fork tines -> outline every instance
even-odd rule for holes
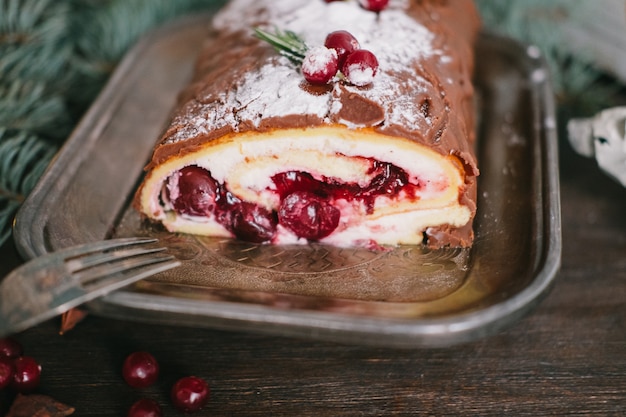
[[[65,263],[68,270],[78,281],[86,285],[104,277],[108,277],[107,281],[112,281],[118,279],[117,275],[121,273],[128,274],[132,272],[132,279],[137,281],[144,270],[146,277],[169,269],[180,264],[174,256],[162,253],[167,248],[159,247],[137,247],[156,242],[156,239],[146,238],[125,238],[95,243],[89,252],[78,255],[72,254],[66,258]],[[123,280],[120,285],[125,285]]]

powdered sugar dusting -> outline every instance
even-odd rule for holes
[[[338,56],[336,50],[327,48],[323,46],[315,46],[307,52],[301,66],[302,73],[307,80],[313,83],[322,84],[326,83],[334,77],[338,69]]]
[[[359,65],[354,64],[349,67],[349,81],[353,84],[357,86],[363,86],[371,84],[374,80],[374,70],[371,68],[364,68]]]
[[[329,3],[319,0],[277,0],[272,2],[253,0],[233,0],[215,17],[214,26],[221,31],[245,30],[253,36],[252,30],[256,25],[272,31],[274,27],[293,31],[303,38],[309,47],[322,46],[327,33],[338,30],[347,30],[355,36],[363,49],[370,50],[378,58],[379,68],[372,84],[365,88],[346,86],[348,92],[358,94],[381,105],[385,110],[385,124],[417,123],[424,126],[429,124],[415,102],[408,101],[405,91],[425,92],[428,83],[416,73],[400,79],[397,75],[411,67],[411,62],[436,55],[443,56],[443,52],[434,49],[432,44],[434,36],[428,29],[406,14],[409,0],[391,0],[390,5],[382,13],[373,13],[360,7],[357,0],[338,1]],[[230,91],[221,92],[218,100],[194,104],[195,108],[180,120],[179,126],[185,126],[170,136],[167,141],[172,142],[194,135],[228,126],[237,131],[241,122],[258,126],[262,119],[307,114],[329,121],[341,108],[341,104],[330,94],[311,94],[301,88],[303,76],[293,63],[277,54],[275,59],[256,70],[250,72]],[[397,100],[402,97],[408,102],[398,105]],[[372,77],[372,74],[362,73],[362,77]]]
[[[238,117],[241,119],[254,121],[254,125],[258,126],[262,117],[266,118],[277,117],[290,114],[311,114],[321,118],[325,116],[327,111],[329,98],[323,95],[317,96],[302,93],[301,85],[303,77],[298,73],[294,76],[294,68],[285,57],[279,57],[275,63],[269,63],[260,68],[259,72],[251,72],[246,75],[237,92],[231,92],[228,96],[228,101],[238,104]],[[307,96],[307,100],[294,100],[294,92],[300,92],[303,96]],[[269,85],[276,88],[264,88]]]
[[[330,62],[337,59],[337,55],[336,51],[327,48],[322,46],[317,46],[310,49],[305,58],[302,64],[302,70],[305,71],[306,70],[312,73],[316,73],[325,70]]]

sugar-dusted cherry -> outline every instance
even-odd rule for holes
[[[389,0],[359,0],[360,5],[364,8],[371,11],[375,12],[379,12],[383,10],[388,6]]]
[[[378,70],[379,64],[377,58],[370,50],[360,49],[349,54],[346,58],[341,70],[348,81],[352,84],[358,86],[365,86],[372,83]]]
[[[278,213],[280,223],[291,230],[299,237],[311,240],[318,240],[329,235],[337,228],[340,218],[340,211],[327,200],[315,194],[304,191],[299,191],[291,194],[282,201]]]
[[[162,417],[163,414],[160,406],[155,400],[147,398],[141,398],[134,403],[130,408],[127,414],[127,417]]]
[[[199,410],[206,405],[210,396],[210,388],[208,384],[204,379],[194,376],[188,376],[180,379],[172,386],[171,393],[171,399],[174,406],[179,410],[183,412],[194,412]]]
[[[11,337],[7,337],[5,338],[0,338],[0,357],[17,358],[23,354],[23,348],[21,344],[15,339]]]
[[[338,30],[328,34],[325,40],[324,46],[329,49],[333,49],[337,52],[339,68],[341,68],[347,56],[351,53],[360,48],[360,45],[357,39],[349,32],[345,30]]]
[[[14,361],[12,358],[4,357],[0,357],[0,391],[10,385],[13,380],[14,374],[15,372]]]
[[[306,80],[313,84],[327,84],[336,75],[339,68],[339,64],[338,55],[336,51],[323,46],[317,46],[308,50],[302,62],[301,69],[303,75]]]
[[[123,364],[122,371],[122,376],[128,385],[135,388],[144,388],[153,384],[157,381],[159,373],[159,364],[153,355],[148,352],[141,351],[131,353],[127,356]]]
[[[39,386],[42,367],[34,358],[28,356],[21,356],[13,360],[14,368],[14,372],[12,381],[10,387],[16,391],[22,393],[27,393],[32,391]]]

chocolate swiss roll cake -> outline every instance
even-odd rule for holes
[[[156,146],[134,204],[146,218],[163,224],[169,231],[241,239],[257,243],[290,244],[315,241],[331,245],[376,248],[406,244],[415,245],[467,247],[472,245],[478,170],[474,152],[473,70],[474,42],[481,23],[471,0],[392,0],[387,4],[381,1],[265,0],[232,0],[215,16],[210,34],[200,54],[189,86],[181,93],[172,120]]]

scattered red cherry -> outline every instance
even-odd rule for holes
[[[307,81],[313,84],[327,84],[336,74],[339,67],[338,55],[335,50],[324,47],[314,47],[307,51],[307,52],[302,63],[301,70],[304,77]]]
[[[324,45],[326,48],[333,49],[336,51],[338,58],[338,62],[339,68],[341,68],[347,56],[354,51],[360,48],[358,40],[350,33],[344,30],[340,30],[329,33],[326,38]]]
[[[348,55],[341,69],[343,74],[350,83],[357,86],[365,86],[373,82],[374,77],[377,72],[379,64],[377,59],[371,51],[363,49],[359,49]]]
[[[155,401],[151,399],[147,398],[141,398],[134,403],[130,408],[128,412],[127,417],[162,417],[163,414],[160,405]]]
[[[176,408],[183,412],[194,412],[200,410],[208,402],[210,394],[210,387],[206,381],[196,376],[188,376],[180,379],[174,384],[171,390],[171,398],[173,403]]]
[[[39,386],[41,371],[41,366],[35,359],[29,356],[20,356],[14,360],[14,364],[15,370],[11,386],[16,391],[22,393],[27,393],[32,391]]]
[[[145,388],[155,383],[159,374],[159,366],[157,361],[150,353],[142,351],[129,354],[123,363],[122,374],[124,379],[129,386],[136,388]]]
[[[0,390],[6,388],[13,381],[14,373],[15,373],[14,360],[10,358],[6,357],[0,357]]]
[[[375,12],[379,12],[383,10],[388,6],[389,0],[359,0],[360,5],[367,10]]]
[[[0,357],[17,358],[23,354],[23,347],[16,339],[9,337],[5,338],[0,338]]]

